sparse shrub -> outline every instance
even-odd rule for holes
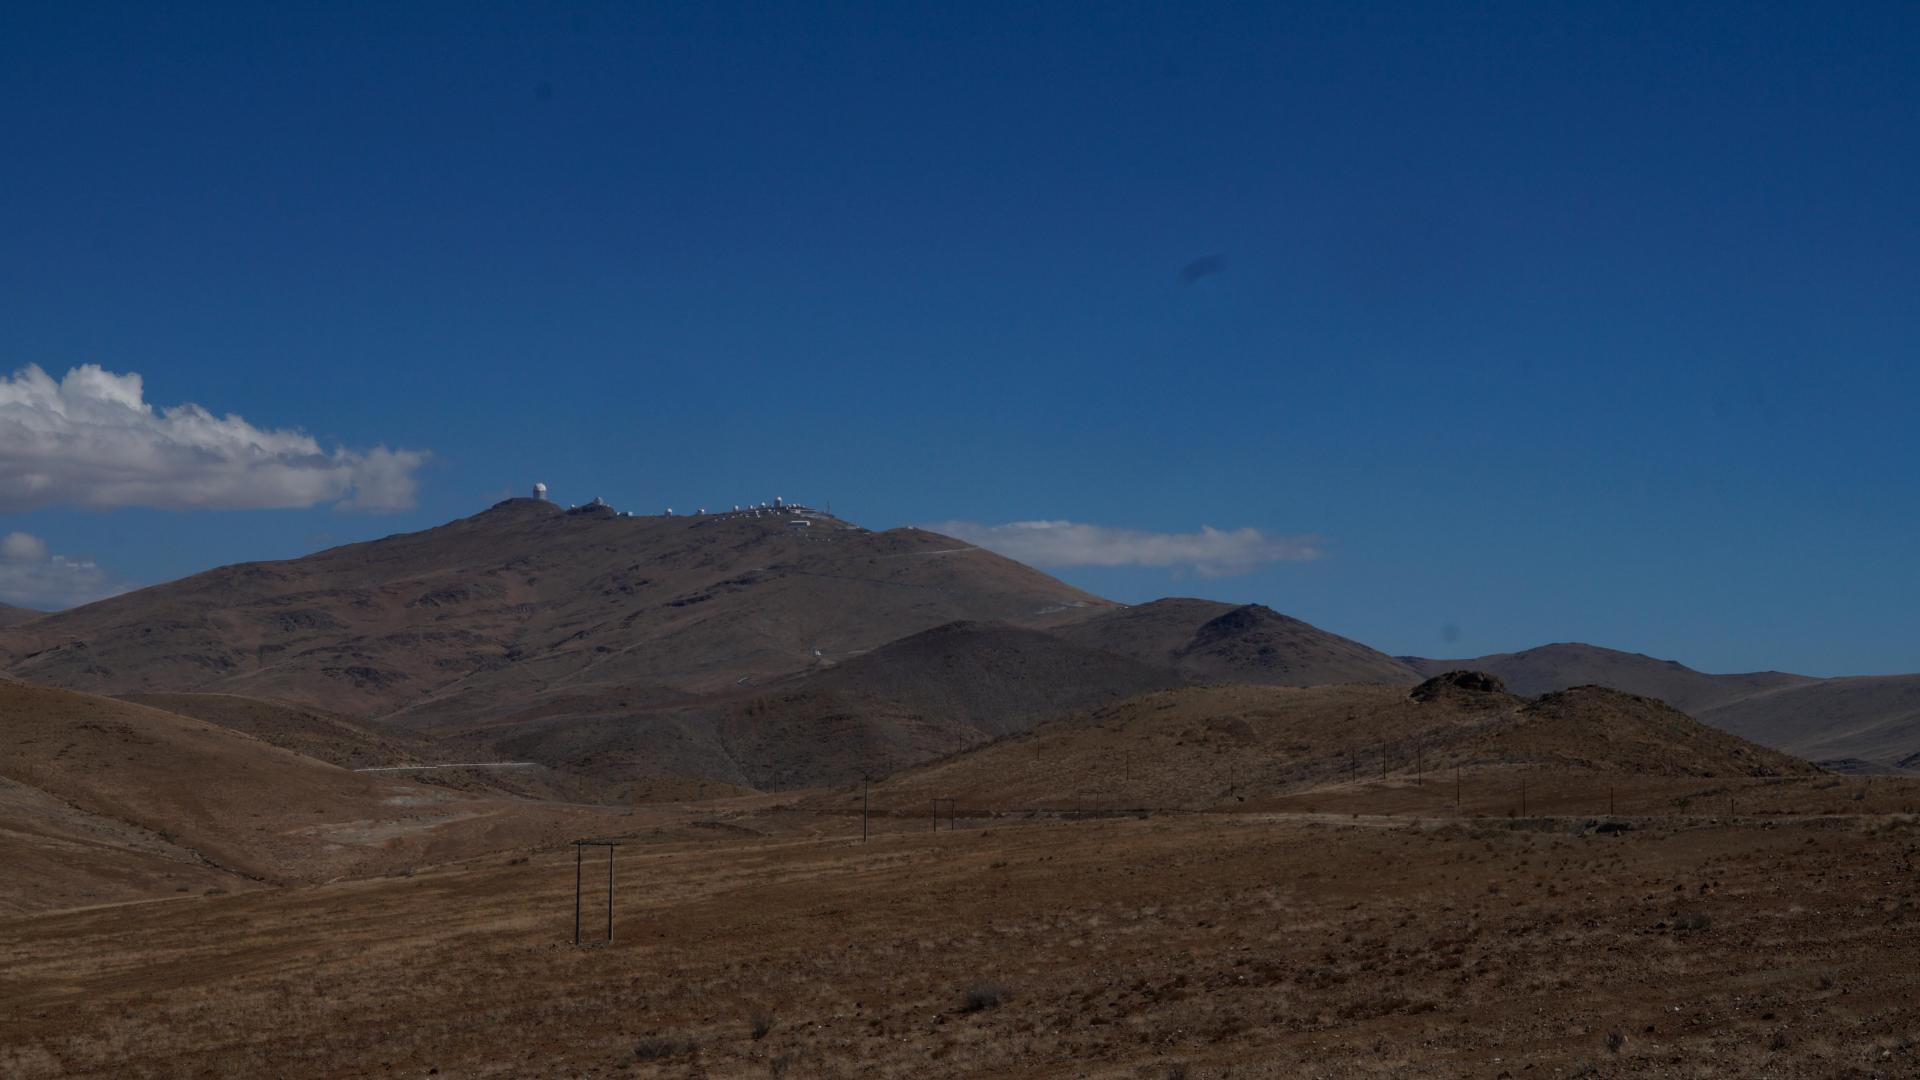
[[[749,1016],[749,1027],[751,1038],[757,1041],[766,1037],[774,1027],[775,1021],[775,1014],[769,1009],[761,1008],[753,1011]]]
[[[1626,1040],[1625,1035],[1619,1031],[1613,1031],[1606,1036],[1604,1041],[1606,1048],[1610,1053],[1617,1054],[1621,1051]]]
[[[697,1044],[690,1040],[680,1040],[669,1037],[649,1036],[638,1040],[634,1047],[635,1059],[642,1062],[660,1061],[693,1051]]]
[[[1786,1050],[1790,1044],[1789,1038],[1784,1030],[1775,1030],[1769,1042],[1769,1051],[1776,1053]]]
[[[1695,911],[1690,911],[1677,914],[1672,922],[1673,930],[1678,931],[1697,931],[1707,929],[1711,923],[1711,919],[1705,912]]]
[[[1013,995],[1004,985],[992,980],[981,980],[973,983],[965,990],[962,1000],[963,1012],[974,1013],[994,1009],[1010,1001]]]

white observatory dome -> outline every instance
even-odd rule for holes
[[[536,482],[533,488],[533,498],[544,501],[547,497],[548,490],[547,485],[542,482]]]

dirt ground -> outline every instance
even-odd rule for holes
[[[842,820],[776,814],[707,823],[712,840],[642,832],[618,853],[613,944],[573,948],[575,864],[571,847],[379,879],[0,918],[0,1076],[95,1076],[1230,1077],[1453,1076],[1894,1077],[1920,1075],[1920,952],[1913,864],[1920,828],[1908,815],[1632,818],[1626,831],[1599,832],[1589,818],[1461,818],[1266,812],[1167,816],[927,832],[926,821],[888,821],[863,845]],[[604,934],[604,862],[588,852],[586,936]]]

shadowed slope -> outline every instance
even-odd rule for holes
[[[1400,659],[1427,675],[1460,668],[1486,671],[1501,677],[1514,692],[1530,697],[1583,685],[1599,685],[1660,700],[1693,716],[1753,694],[1819,681],[1808,677],[1779,672],[1761,672],[1725,675],[1705,674],[1673,661],[1577,643],[1558,643],[1514,653],[1498,654],[1463,660],[1443,660],[1406,657]]]
[[[846,661],[772,683],[698,700],[647,701],[643,696],[555,698],[476,735],[507,753],[608,780],[631,779],[633,799],[684,798],[689,780],[710,779],[709,795],[728,788],[776,790],[851,782],[974,746],[1066,711],[1181,682],[1177,675],[1113,654],[1078,646],[1043,632],[1002,625],[958,622],[911,635]]]
[[[1818,772],[1807,763],[1713,730],[1656,701],[1597,687],[1580,688],[1530,702],[1506,693],[1460,689],[1417,702],[1401,687],[1338,686],[1305,688],[1208,686],[1157,692],[1041,725],[1032,732],[892,777],[875,792],[882,806],[917,809],[932,795],[955,795],[975,805],[1022,807],[1083,804],[1200,808],[1259,800],[1391,773],[1524,766],[1564,771],[1604,771],[1646,777],[1804,776]]]
[[[248,879],[293,883],[382,872],[426,860],[455,858],[539,838],[557,838],[575,812],[476,798],[387,776],[347,771],[215,724],[124,701],[0,680],[1,778],[9,783],[0,832],[15,849],[36,848],[41,862],[57,861],[74,880],[124,878],[155,887],[157,862],[186,865],[197,875],[211,866]],[[9,874],[0,890],[0,903],[48,906],[62,890]],[[93,833],[100,841],[82,849],[72,844],[76,831]]]
[[[1464,666],[1496,673],[1517,693],[1535,695],[1587,684],[1601,685],[1661,700],[1724,731],[1794,755],[1853,771],[1896,772],[1920,769],[1920,674],[1822,679],[1774,671],[1720,675],[1703,673],[1672,661],[1581,644],[1557,644],[1463,661],[1402,658],[1427,674]]]
[[[422,741],[379,732],[363,724],[312,709],[231,694],[211,693],[143,693],[123,695],[123,700],[172,712],[253,736],[265,742],[342,768],[355,768],[415,764],[435,760],[435,756]]]
[[[1920,675],[1837,678],[1786,685],[1703,710],[1701,718],[1732,733],[1818,761],[1868,763],[1877,770],[1920,770]]]
[[[0,628],[13,627],[43,617],[46,613],[39,611],[0,603]]]
[[[1053,628],[1060,636],[1081,645],[1119,653],[1150,665],[1169,667],[1194,680],[1300,686],[1345,683],[1411,684],[1420,680],[1420,673],[1399,660],[1260,605],[1234,605],[1204,600],[1172,598],[1121,609],[1059,617]]]

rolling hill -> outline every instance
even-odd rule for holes
[[[1868,772],[1900,772],[1920,768],[1920,675],[1873,676],[1824,679],[1774,671],[1733,674],[1706,674],[1670,660],[1575,643],[1559,643],[1518,652],[1462,660],[1400,659],[1426,675],[1457,668],[1481,669],[1498,675],[1517,693],[1533,696],[1591,683],[1657,699],[1734,735],[1836,768]]]
[[[1552,774],[1605,773],[1641,778],[1802,777],[1819,772],[1806,762],[1728,735],[1654,700],[1600,687],[1581,687],[1531,700],[1503,692],[1448,688],[1421,701],[1402,687],[1351,685],[1304,688],[1240,685],[1215,685],[1159,691],[1042,724],[1029,733],[904,772],[874,789],[875,805],[889,811],[921,812],[933,795],[956,797],[970,806],[1015,808],[1097,806],[1203,809],[1225,806],[1258,806],[1264,801],[1392,777],[1397,784],[1459,768],[1473,774],[1527,768]]]
[[[1700,711],[1700,719],[1740,736],[1846,770],[1875,772],[1920,770],[1920,675],[1852,677],[1805,681],[1749,695]]]
[[[229,890],[375,874],[578,834],[598,812],[472,795],[395,774],[353,772],[216,724],[129,701],[0,680],[0,705],[5,753],[0,755],[0,855],[11,871],[0,879],[0,909],[24,910],[108,902],[212,886]]]
[[[0,603],[0,628],[4,628],[19,625],[43,617],[45,613],[40,611]]]
[[[1408,657],[1400,658],[1425,676],[1456,669],[1483,670],[1499,676],[1516,693],[1530,697],[1582,685],[1600,685],[1664,701],[1676,708],[1693,715],[1756,694],[1820,681],[1809,677],[1777,672],[1716,675],[1703,673],[1674,661],[1578,643],[1557,643],[1517,652],[1457,660],[1437,660]]]
[[[1259,605],[1239,605],[1189,598],[1170,598],[1130,607],[1065,613],[1055,617],[1049,628],[1068,641],[1134,658],[1143,663],[1175,670],[1192,681],[1241,682],[1296,686],[1348,683],[1413,684],[1423,676],[1410,664]]]
[[[143,693],[124,695],[123,700],[211,723],[324,762],[346,768],[406,765],[431,761],[434,753],[423,741],[376,730],[345,718],[302,707],[230,694],[190,693]]]
[[[768,683],[716,695],[652,702],[565,695],[544,699],[530,709],[468,735],[513,756],[541,761],[572,773],[612,780],[631,779],[634,799],[658,799],[672,777],[703,777],[740,790],[776,790],[844,783],[966,749],[1062,713],[1185,681],[1175,673],[1029,629],[963,621],[912,634],[867,653]]]

